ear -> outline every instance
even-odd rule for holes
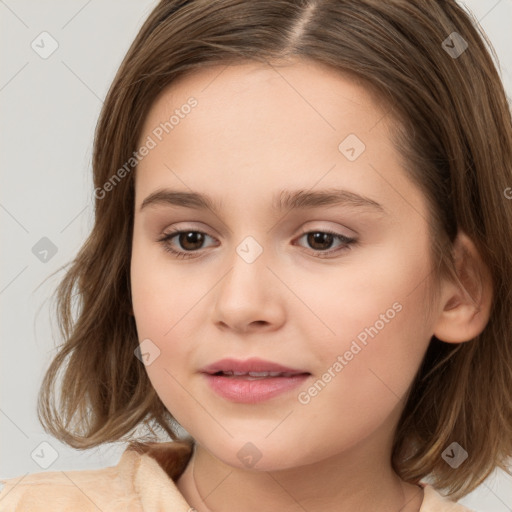
[[[471,340],[477,336],[483,331],[489,320],[492,303],[493,290],[491,274],[487,266],[482,259],[473,241],[465,233],[459,232],[453,246],[453,254],[459,283],[455,283],[447,278],[441,283],[440,306],[442,310],[437,319],[434,326],[434,334],[439,340],[450,343],[459,343]]]

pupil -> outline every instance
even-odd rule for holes
[[[185,249],[193,250],[198,248],[202,245],[203,239],[203,234],[198,232],[188,232],[180,234],[180,239],[179,241],[181,246]],[[191,244],[192,246],[188,245]]]
[[[184,249],[192,250],[200,248],[204,240],[203,234],[198,232],[188,232],[184,233],[181,233],[179,238],[180,244]],[[319,249],[327,249],[332,245],[333,235],[329,233],[316,232],[308,233],[308,242],[312,248]]]
[[[308,242],[312,248],[319,249],[327,249],[331,246],[332,242],[333,235],[329,233],[314,232],[308,234]],[[315,247],[315,244],[323,244],[327,243],[327,247],[325,246]]]

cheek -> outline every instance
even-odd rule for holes
[[[151,353],[151,360],[145,366],[147,374],[154,389],[169,411],[180,423],[189,424],[187,413],[190,409],[190,395],[186,390],[187,383],[183,373],[185,368],[184,361],[189,360],[194,341],[184,328],[194,316],[195,311],[192,306],[198,302],[202,294],[197,286],[184,287],[175,274],[170,272],[168,267],[156,261],[152,265],[142,264],[144,260],[134,253],[132,257],[132,300],[138,336],[142,353],[145,349]]]
[[[422,306],[422,292],[419,288],[408,297],[400,296],[399,304],[384,300],[381,307],[367,304],[365,310],[350,309],[352,316],[345,310],[333,325],[338,337],[331,339],[325,338],[316,345],[310,345],[319,363],[313,380],[301,390],[295,412],[296,419],[305,418],[304,424],[309,425],[307,418],[322,418],[321,423],[322,436],[329,442],[322,446],[327,457],[333,446],[343,448],[371,435],[391,419],[398,422],[398,414],[405,403],[405,397],[416,374],[429,343],[429,331],[421,324],[422,320],[417,308]],[[318,446],[315,429],[301,429],[300,437],[304,445]],[[383,312],[384,320],[378,317]],[[392,293],[390,299],[398,296]],[[329,417],[324,413],[329,410]]]
[[[171,401],[179,406],[180,402],[190,398],[183,388],[186,372],[191,370],[194,352],[205,338],[201,333],[205,326],[205,315],[202,302],[215,283],[215,276],[209,281],[205,275],[189,266],[185,273],[179,264],[170,265],[163,251],[148,250],[135,243],[132,251],[131,276],[132,301],[139,343],[146,343],[156,356],[152,358],[151,363],[146,365],[146,370],[153,386],[166,405]]]
[[[419,239],[413,244],[401,243],[398,236],[393,242],[377,247],[357,249],[338,265],[327,268],[324,274],[316,274],[314,278],[307,272],[300,272],[294,281],[294,291],[315,316],[308,314],[304,321],[297,315],[296,321],[304,322],[303,328],[309,329],[309,336],[325,339],[328,346],[335,350],[348,350],[352,340],[358,338],[363,344],[366,340],[387,338],[387,333],[396,333],[396,344],[412,335],[417,338],[425,324],[424,318],[426,287],[430,269],[426,239]],[[294,268],[286,278],[291,279]]]
[[[307,347],[315,355],[317,374],[322,380],[317,387],[327,400],[344,410],[352,408],[375,410],[384,409],[405,394],[418,369],[431,337],[431,327],[425,320],[425,297],[429,268],[428,261],[419,242],[415,250],[395,245],[379,250],[379,258],[372,257],[372,261],[359,260],[350,263],[350,273],[340,267],[338,277],[323,281],[328,283],[320,288],[322,293],[308,293],[308,283],[304,281],[299,292],[308,297],[307,302],[311,309],[318,312],[324,326],[315,321],[315,328],[305,322],[302,329],[308,339],[317,339]],[[324,386],[324,379],[329,383]]]
[[[178,264],[170,265],[162,248],[148,248],[136,240],[133,246],[131,265],[131,286],[133,307],[140,339],[147,338],[163,339],[171,335],[174,329],[184,320],[186,321],[187,313],[198,302],[204,292],[200,283],[204,281],[190,270],[183,271]]]

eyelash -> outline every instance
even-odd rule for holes
[[[180,259],[185,259],[197,257],[195,254],[200,252],[200,250],[192,251],[178,251],[172,248],[169,244],[170,240],[180,234],[185,233],[200,233],[204,235],[210,236],[201,231],[189,229],[183,230],[176,230],[166,234],[156,241],[162,244],[165,251]],[[324,258],[330,257],[331,254],[335,253],[344,252],[357,243],[357,239],[347,237],[338,233],[328,230],[312,230],[308,231],[303,231],[298,239],[302,238],[304,235],[314,233],[330,234],[344,244],[337,249],[324,251],[313,251],[318,253],[315,257]]]

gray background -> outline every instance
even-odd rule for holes
[[[73,258],[92,226],[93,206],[91,171],[91,154],[93,133],[103,100],[119,64],[145,18],[156,4],[156,0],[70,0],[66,1],[0,0],[0,29],[2,64],[0,71],[1,139],[2,183],[0,197],[0,218],[2,229],[2,243],[0,285],[1,330],[0,389],[0,477],[13,477],[33,472],[96,468],[116,464],[124,448],[114,444],[86,451],[77,451],[47,436],[38,422],[35,411],[37,393],[45,370],[54,352],[54,340],[58,339],[55,320],[50,317],[49,298],[62,273],[42,283],[46,277]],[[512,0],[469,0],[465,3],[475,14],[494,45],[500,60],[502,76],[508,96],[512,96]],[[512,479],[502,471],[496,471],[475,491],[460,502],[481,512],[512,512]],[[46,59],[41,58],[30,45],[44,30],[58,42],[58,49]],[[32,251],[44,236],[58,249],[54,255],[49,251],[46,263]]]

